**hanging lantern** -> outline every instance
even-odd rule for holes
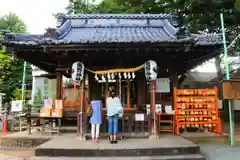
[[[84,64],[80,62],[74,62],[72,65],[72,73],[71,77],[72,75],[72,80],[78,82],[82,80],[84,76]]]
[[[150,60],[146,62],[145,65],[145,76],[148,81],[152,81],[157,79],[157,69],[158,71],[157,63],[155,61],[151,60]]]

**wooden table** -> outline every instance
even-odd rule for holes
[[[56,117],[48,116],[32,115],[21,115],[22,118],[26,118],[27,120],[27,124],[28,134],[31,134],[31,120],[34,119],[39,119],[40,121],[41,129],[41,134],[42,132],[42,136],[45,130],[45,120],[48,120],[49,122],[51,136],[53,132],[52,123],[53,125],[53,121],[58,120],[58,129],[57,131],[59,136],[61,127],[61,121],[62,117]],[[42,120],[43,123],[41,123]]]

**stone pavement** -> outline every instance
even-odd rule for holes
[[[205,155],[206,159],[207,160],[239,160],[240,154],[240,146],[232,148],[228,145],[223,145],[215,144],[217,145],[211,144],[202,144],[201,147],[202,153]],[[2,154],[0,154],[0,160],[82,160],[80,159],[89,160],[93,160],[97,158],[77,158],[62,157],[60,158],[40,157],[22,158],[10,156]],[[114,159],[110,157],[108,158],[98,158],[100,160],[107,160]],[[129,157],[127,158],[126,156],[125,160],[131,160],[133,159]],[[152,159],[149,157],[144,157],[147,158],[143,160],[145,160]],[[119,159],[115,158],[113,158],[117,160]],[[138,158],[138,160],[142,160],[140,159]]]
[[[240,158],[240,148],[239,146],[232,148],[231,146],[224,144],[224,145],[219,144],[213,145],[215,144],[203,144],[199,146],[201,146],[201,150],[204,155],[205,156],[207,160],[239,160]]]
[[[0,154],[0,159],[3,160],[26,160],[23,158],[15,157],[2,154]]]

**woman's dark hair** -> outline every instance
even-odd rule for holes
[[[116,93],[113,91],[110,92],[110,97],[114,98],[115,96],[116,98]]]

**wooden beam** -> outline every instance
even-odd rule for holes
[[[127,108],[131,108],[131,103],[130,105],[131,98],[130,100],[131,96],[131,92],[130,87],[131,87],[130,80],[128,80],[127,83]]]

